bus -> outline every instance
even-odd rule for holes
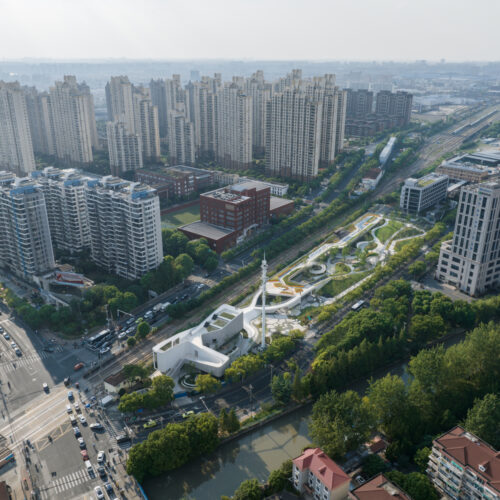
[[[88,339],[87,342],[90,348],[93,349],[97,349],[105,342],[109,340],[113,337],[113,333],[108,329],[105,329],[93,336]]]
[[[360,300],[354,304],[351,308],[352,311],[357,311],[361,309],[365,304],[365,300]]]

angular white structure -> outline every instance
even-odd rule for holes
[[[153,347],[153,360],[155,369],[167,374],[172,374],[182,367],[184,363],[191,363],[200,370],[211,374],[217,377],[221,377],[226,369],[232,361],[230,356],[220,353],[217,349],[242,330],[244,312],[229,305],[224,304],[215,311],[197,326],[179,333],[161,342]]]

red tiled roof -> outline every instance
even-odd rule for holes
[[[348,497],[353,500],[411,500],[411,497],[389,480],[381,473],[369,481],[351,491]]]
[[[374,439],[373,443],[369,446],[370,451],[375,454],[381,451],[386,449],[388,445],[386,441],[379,437],[375,439]]]
[[[479,475],[486,479],[490,485],[500,492],[500,453],[484,442],[461,427],[457,426],[447,433],[435,440],[441,446],[445,452],[463,465],[471,468]],[[479,469],[480,465],[484,470]]]
[[[319,448],[312,449],[308,449],[300,456],[294,459],[293,462],[301,472],[307,469],[311,471],[329,490],[333,490],[348,481],[350,481],[350,477],[332,460]]]

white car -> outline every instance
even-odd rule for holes
[[[12,341],[11,344],[10,344],[13,349],[17,348],[17,347],[16,343]]]
[[[104,355],[108,353],[111,349],[109,346],[101,349],[100,349],[99,353],[100,355]]]
[[[3,335],[6,340],[9,340],[10,339],[10,335],[6,332],[3,332]]]
[[[71,405],[67,405],[66,408],[67,413],[70,414],[72,413],[72,409]]]
[[[97,456],[97,460],[99,464],[100,463],[104,462],[105,458],[105,454],[104,451],[99,451]]]
[[[83,425],[86,425],[87,423],[86,419],[83,415],[79,415],[78,417],[80,421]]]
[[[74,405],[75,411],[78,412],[80,411],[79,403],[77,402],[75,402]]]
[[[86,446],[85,442],[83,437],[79,437],[78,440],[79,445],[81,449],[84,449]]]
[[[104,494],[100,486],[96,486],[94,489],[94,491],[98,500],[103,499],[104,499]]]
[[[123,339],[127,337],[127,332],[125,331],[123,332],[122,332],[116,337],[120,340]]]
[[[42,388],[43,386],[43,391],[46,392],[50,391],[49,390],[49,388],[47,384],[48,383],[43,383]]]

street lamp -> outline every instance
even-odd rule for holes
[[[201,400],[207,411],[207,412],[212,413],[212,412],[208,407],[205,402],[205,396],[203,395],[202,397],[201,395],[199,399]]]

